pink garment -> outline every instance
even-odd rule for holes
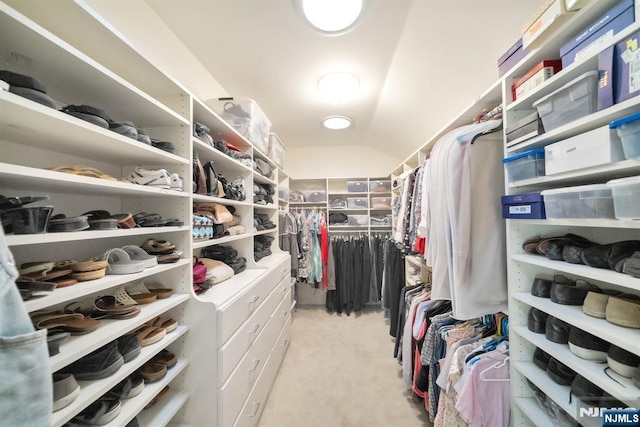
[[[508,427],[510,423],[510,400],[509,363],[506,354],[496,351],[492,351],[483,355],[480,360],[469,367],[469,374],[458,396],[456,407],[463,419],[472,427]]]

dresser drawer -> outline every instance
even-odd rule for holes
[[[233,427],[253,427],[257,426],[267,400],[268,395],[290,342],[291,324],[290,317],[286,320],[284,328],[281,331],[276,343],[271,352],[268,359],[240,413]]]
[[[279,288],[275,288],[263,303],[223,346],[218,349],[218,387],[222,386],[240,360],[252,344],[260,334],[269,320],[273,313],[278,307],[281,301],[282,295]]]
[[[256,310],[281,280],[282,270],[282,265],[278,268],[272,269],[268,274],[260,279],[243,294],[236,299],[225,306],[219,307],[218,314],[218,328],[219,334],[218,345],[219,349],[235,332]]]
[[[284,297],[272,315],[272,320],[275,320],[280,327],[284,326],[285,322],[289,319],[291,312],[291,297],[290,293],[292,288],[287,288],[287,293],[285,293]]]
[[[258,379],[273,348],[277,341],[282,329],[277,319],[269,318],[267,323],[255,341],[230,375],[228,379],[218,391],[219,413],[219,422],[221,426],[225,426],[230,425],[235,420],[251,389]]]

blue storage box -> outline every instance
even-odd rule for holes
[[[544,219],[546,218],[543,200],[542,196],[540,192],[533,192],[535,193],[530,193],[511,195],[506,195],[501,197],[502,209],[502,217],[508,219]]]
[[[606,46],[611,43],[610,39],[616,34],[635,22],[634,0],[622,0],[604,14],[597,19],[581,32],[574,37],[560,49],[560,53],[562,61],[562,67],[565,68],[572,64],[581,53],[587,54],[592,48],[594,53],[601,50],[602,46]]]
[[[613,68],[615,51],[615,46],[610,46],[598,54],[598,78],[597,101],[597,109],[599,111],[612,106],[615,104],[614,92],[614,72]]]
[[[506,158],[502,160],[507,170],[508,178],[508,183],[533,178],[545,175],[545,152],[544,148],[537,148]]]
[[[639,47],[640,39],[640,33],[636,33],[617,44],[616,43],[613,68],[614,72],[614,82],[615,103],[619,103],[636,96],[640,94],[640,80],[637,73],[640,68],[640,51]]]
[[[511,46],[498,60],[498,65],[499,77],[501,77],[518,63],[526,56],[528,52],[523,49],[522,38],[519,38],[514,45]]]

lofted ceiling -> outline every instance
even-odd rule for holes
[[[254,98],[270,118],[274,130],[288,147],[312,147],[364,145],[399,159],[407,157],[498,79],[497,58],[519,38],[522,27],[540,6],[544,0],[366,0],[363,16],[353,29],[345,35],[328,37],[317,33],[304,21],[294,0],[145,0],[148,5],[231,96]],[[361,94],[355,99],[342,105],[331,104],[317,95],[316,84],[320,77],[332,71],[349,71],[360,78]],[[340,113],[354,119],[354,126],[349,130],[329,131],[319,125],[323,117]]]

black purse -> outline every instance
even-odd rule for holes
[[[204,171],[206,176],[206,181],[207,195],[217,197],[225,197],[227,192],[226,187],[228,183],[226,179],[220,174],[216,173],[213,161],[207,161],[203,166]]]

